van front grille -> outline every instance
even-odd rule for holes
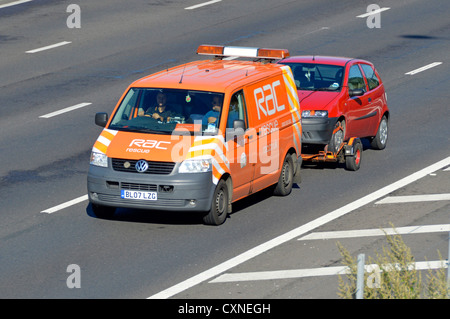
[[[157,185],[153,184],[146,184],[130,183],[122,182],[121,185],[121,189],[129,190],[144,191],[157,191]]]
[[[149,167],[143,174],[151,174],[166,175],[170,174],[173,170],[176,163],[172,162],[148,161]],[[112,158],[112,168],[116,171],[135,173],[138,173],[135,167],[137,160],[131,160]]]

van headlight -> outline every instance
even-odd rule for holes
[[[96,152],[92,152],[91,155],[90,164],[96,166],[104,167],[108,167],[108,159],[106,155],[106,154]]]
[[[181,173],[198,173],[212,171],[212,164],[211,159],[188,159],[183,161],[179,167],[178,172]]]

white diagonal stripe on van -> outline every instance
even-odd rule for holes
[[[212,162],[213,167],[215,167],[218,172],[222,175],[226,172],[219,164],[216,160],[213,159]]]
[[[210,151],[214,150],[215,152],[227,167],[229,167],[229,163],[227,159],[225,154],[223,152],[222,148],[221,148],[215,143],[211,143],[207,144],[194,146],[189,149],[188,154],[189,154],[200,151]],[[198,158],[198,154],[197,156],[193,155],[195,156],[189,158]],[[212,154],[206,154],[204,155],[208,155],[212,156]],[[201,153],[204,154],[204,152]]]
[[[301,152],[301,132],[298,126],[299,124],[298,122],[293,125],[293,126],[295,131],[292,133],[294,133],[294,143],[297,150],[298,151],[297,155],[300,156]],[[295,132],[296,131],[297,134],[295,134]]]
[[[300,154],[301,152],[301,131],[298,126],[301,120],[300,107],[297,92],[295,85],[293,81],[292,72],[290,68],[287,66],[283,68],[283,76],[286,88],[292,118],[293,126],[293,136],[294,144],[297,150],[297,153]]]
[[[105,137],[101,135],[100,135],[97,140],[99,142],[106,146],[110,146],[109,145],[111,142],[111,140],[110,140]]]
[[[216,186],[220,178],[225,172],[229,172],[229,162],[224,153],[224,149],[228,151],[228,145],[224,142],[224,138],[218,135],[216,136],[197,136],[188,151],[186,159],[197,159],[204,158],[211,159],[212,165],[212,181]],[[222,166],[224,163],[225,167]]]
[[[97,139],[93,147],[93,151],[100,153],[106,154],[107,147],[108,147],[114,137],[118,132],[119,131],[115,130],[103,129],[103,130]]]

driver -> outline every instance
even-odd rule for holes
[[[166,106],[167,98],[165,94],[166,93],[161,92],[159,92],[156,98],[157,104],[153,109],[152,107],[148,108],[145,112],[141,111],[140,111],[138,115],[141,116],[146,116],[151,117],[162,122],[170,122],[171,118],[177,115],[174,112],[168,108],[167,104]]]

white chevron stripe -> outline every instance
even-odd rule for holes
[[[109,146],[111,142],[112,141],[108,139],[101,135],[100,135],[97,140],[99,142],[105,145],[105,146]]]

